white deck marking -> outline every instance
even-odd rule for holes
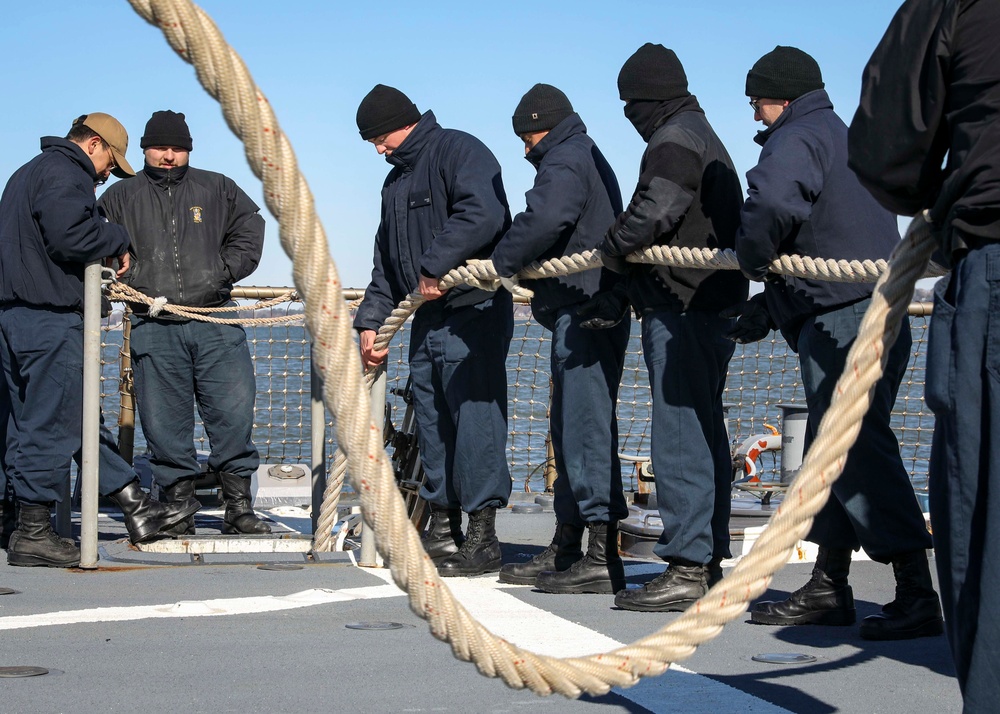
[[[494,634],[531,651],[555,657],[582,656],[615,649],[625,644],[603,634],[526,603],[505,590],[522,587],[501,584],[491,577],[448,579],[447,584],[466,609]],[[280,611],[353,600],[403,597],[404,593],[394,584],[387,568],[366,571],[385,581],[385,585],[336,590],[312,589],[281,596],[263,596],[180,602],[148,606],[94,608],[19,616],[0,617],[0,631],[83,623],[116,622],[182,617],[214,617]],[[788,714],[786,710],[734,688],[675,665],[663,676],[644,680],[631,689],[613,689],[614,693],[656,714],[681,711],[691,714],[716,714],[721,711],[737,711],[755,714]]]
[[[585,656],[618,648],[625,644],[596,631],[524,602],[504,590],[530,586],[513,586],[500,583],[492,577],[450,578],[445,581],[461,604],[481,623],[495,635],[530,651],[555,657]],[[789,714],[787,710],[732,687],[673,664],[663,676],[645,679],[630,689],[614,688],[613,693],[636,703],[654,714],[683,711],[687,714],[717,714],[721,712],[745,712],[753,714]],[[391,575],[387,570],[369,571],[391,583]],[[654,564],[647,569],[654,573],[662,572],[663,567]],[[610,617],[610,596],[584,595],[579,597],[608,598]],[[634,566],[645,572],[645,565]]]
[[[284,596],[264,596],[193,601],[183,601],[151,606],[109,607],[64,611],[0,618],[0,631],[69,624],[142,620],[146,619],[180,617],[202,617],[249,614],[294,609],[332,602],[355,600],[364,597],[385,597],[399,595],[399,588],[392,587],[393,593],[385,585],[354,590],[371,590],[371,593],[317,589],[308,590]]]

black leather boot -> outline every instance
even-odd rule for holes
[[[545,592],[564,594],[591,593],[610,594],[625,589],[624,565],[619,555],[617,522],[606,523],[592,522],[587,525],[589,533],[587,553],[566,570],[560,571],[546,571],[536,576],[535,586]]]
[[[11,536],[8,546],[7,554],[8,564],[14,566],[33,566],[66,568],[77,567],[80,561],[80,551],[71,540],[58,537],[51,528],[51,512],[52,504],[41,504],[20,502],[17,527]]]
[[[721,565],[722,557],[713,557],[707,566],[707,585],[709,589],[722,580],[724,576]]]
[[[584,556],[581,546],[584,527],[557,522],[553,540],[545,550],[524,563],[507,563],[502,566],[499,578],[500,582],[513,584],[534,585],[537,577],[541,573],[547,571],[559,572],[567,570]]]
[[[496,508],[488,507],[469,514],[469,523],[466,539],[457,552],[438,563],[438,570],[441,577],[470,576],[499,571],[501,567],[501,552],[495,529]]]
[[[195,514],[201,506],[194,498],[182,503],[164,504],[150,498],[140,486],[137,478],[124,487],[107,496],[122,510],[130,540],[133,544],[144,542],[162,534],[172,526]]]
[[[933,588],[926,551],[918,550],[894,557],[891,561],[896,581],[895,599],[883,607],[881,612],[863,619],[859,629],[861,637],[870,640],[898,640],[941,635],[943,631],[943,621],[939,598]]]
[[[0,499],[0,549],[6,549],[12,534],[17,527],[16,501],[12,499]]]
[[[462,531],[462,511],[458,508],[451,508],[435,505],[430,505],[430,515],[426,532],[421,535],[421,542],[428,556],[436,563],[456,553],[465,541],[465,537]]]
[[[785,601],[765,601],[756,603],[751,610],[751,622],[758,624],[777,625],[796,625],[811,624],[835,626],[851,625],[857,620],[852,588],[847,584],[852,552],[848,549],[827,549],[821,547],[810,579],[806,585],[792,593]]]
[[[228,472],[218,472],[225,503],[224,523],[223,534],[267,534],[272,533],[270,527],[254,513],[251,507],[251,479],[242,477]]]
[[[615,605],[622,609],[647,612],[680,612],[685,610],[707,592],[708,566],[699,564],[673,560],[668,563],[668,567],[663,573],[639,588],[621,590],[615,597]]]
[[[164,504],[181,504],[191,500],[196,500],[195,491],[195,477],[179,480],[162,490],[165,497]],[[178,536],[196,535],[195,520],[193,515],[163,531],[163,535]]]

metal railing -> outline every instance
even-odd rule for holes
[[[313,492],[321,494],[336,445],[332,420],[323,407],[311,366],[309,339],[303,324],[267,325],[246,328],[258,386],[254,417],[254,441],[264,463],[299,463],[313,471]],[[507,361],[510,429],[508,456],[514,485],[528,491],[544,489],[543,472],[550,455],[546,447],[548,424],[550,334],[533,320],[527,303],[515,300],[515,331]],[[731,405],[729,423],[731,441],[736,445],[751,435],[765,431],[765,424],[780,424],[779,404],[804,400],[797,359],[778,334],[772,333],[766,341],[737,347],[732,360],[724,400]],[[902,455],[917,491],[925,490],[933,417],[922,405],[929,304],[917,303],[910,306],[913,342],[910,362],[893,411],[892,424],[900,441]],[[636,462],[649,452],[651,402],[639,337],[639,322],[634,321],[618,403],[620,450],[628,459],[622,464],[626,488],[637,489]],[[103,321],[101,352],[100,403],[108,423],[114,423],[119,411],[119,378],[116,366],[121,345],[121,309]],[[387,405],[393,422],[398,424],[405,406],[398,394],[407,379],[408,326],[404,326],[391,344],[387,365]],[[286,288],[237,287],[233,297],[242,301],[271,298],[290,290]],[[242,313],[244,317],[262,317],[300,313],[303,305],[294,299],[258,314]],[[207,438],[196,414],[198,448],[207,448]],[[136,426],[137,454],[145,450],[140,421]],[[763,463],[761,473],[777,477],[777,463]],[[345,291],[346,300],[356,300],[362,293],[358,290]]]

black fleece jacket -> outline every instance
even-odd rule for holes
[[[967,242],[1000,240],[1000,34],[1000,3],[988,0],[907,0],[899,9],[865,69],[860,104],[851,125],[849,135],[850,166],[882,205],[895,213],[913,215],[928,207],[936,224],[943,228],[941,239],[945,259],[968,248]]]
[[[264,237],[264,220],[257,205],[230,179],[224,175],[187,166],[166,170],[147,166],[133,178],[118,182],[106,191],[99,201],[110,221],[125,225],[133,239],[133,264],[122,279],[134,288],[152,297],[164,296],[172,304],[203,307],[219,306],[228,302],[234,283],[250,275],[260,262]],[[136,306],[136,312],[142,312],[145,306]]]
[[[631,201],[606,235],[601,249],[610,256],[623,256],[650,245],[668,245],[686,247],[733,249],[743,198],[739,180],[730,157],[693,96],[658,102],[626,105],[626,114],[649,144],[641,160],[639,180]],[[718,312],[745,300],[748,292],[748,281],[737,271],[690,269],[648,265],[632,265],[628,277],[628,294],[633,305],[641,313],[657,310]]]

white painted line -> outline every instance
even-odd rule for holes
[[[493,576],[447,579],[448,586],[466,609],[494,634],[530,651],[554,657],[584,656],[619,648],[624,644],[599,632],[567,620],[524,602],[505,590],[521,587],[502,584]],[[312,589],[283,596],[265,596],[180,602],[148,606],[96,608],[0,618],[0,631],[82,623],[115,622],[184,617],[214,617],[272,612],[361,599],[403,597],[404,593],[393,583],[389,570],[384,569],[365,569],[370,574],[385,581],[385,585],[336,590]],[[612,690],[617,694],[656,714],[683,711],[687,714],[712,714],[735,711],[757,714],[788,714],[786,710],[734,688],[672,664],[670,671],[659,677],[643,680],[633,688]],[[663,569],[653,564],[636,567],[656,572]],[[610,605],[610,596],[587,595],[579,597],[595,598],[606,597]]]
[[[530,651],[554,657],[586,656],[619,648],[625,644],[603,634],[526,603],[505,591],[528,586],[513,586],[500,583],[494,576],[473,578],[450,578],[445,582],[464,607],[481,623],[497,636]],[[615,688],[613,692],[656,714],[682,712],[689,714],[717,714],[721,712],[746,712],[752,714],[789,714],[787,710],[735,688],[698,674],[675,664],[663,676],[645,679],[630,689]],[[634,567],[656,574],[663,571],[663,565],[643,564]],[[366,571],[391,583],[391,574],[385,569]],[[589,598],[606,598],[610,609],[612,596],[580,595]]]
[[[84,623],[126,621],[178,617],[202,617],[251,614],[294,609],[325,603],[355,600],[361,597],[382,597],[399,596],[400,590],[394,587],[392,594],[383,586],[374,586],[371,593],[353,592],[318,589],[309,590],[285,596],[265,596],[194,601],[145,606],[96,608],[0,618],[0,630],[10,630]]]
[[[818,546],[808,541],[799,540],[786,562],[790,564],[799,563],[814,563],[818,554]],[[748,553],[752,546],[756,542],[766,526],[755,526],[744,528],[743,554]],[[862,549],[852,554],[852,561],[867,561],[871,559]]]

